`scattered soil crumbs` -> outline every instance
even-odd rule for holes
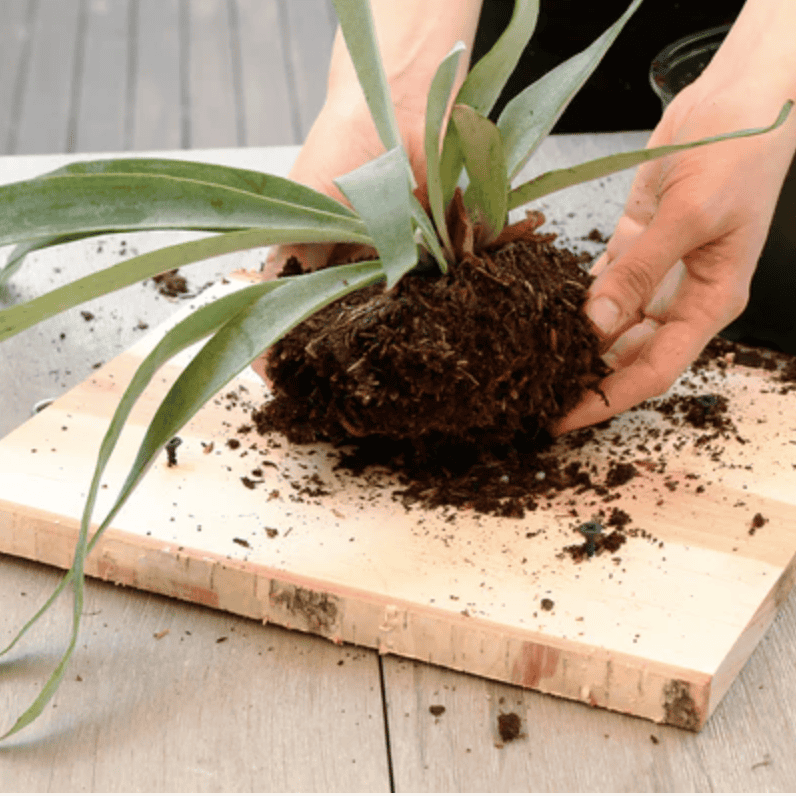
[[[520,717],[515,712],[509,713],[500,713],[497,719],[498,733],[502,741],[506,743],[513,741],[522,736],[521,730],[522,726]]]
[[[183,276],[178,273],[178,269],[175,269],[153,276],[152,280],[157,286],[159,293],[165,297],[176,298],[184,294],[188,293],[188,286],[187,281]]]
[[[602,552],[615,553],[627,540],[627,535],[619,531],[612,531],[611,533],[600,536],[594,539],[594,549],[593,556],[599,556]],[[589,557],[589,541],[576,545],[571,545],[564,548],[563,552],[571,557],[574,562],[578,563]]]
[[[339,301],[330,316],[317,315],[296,330],[300,336],[283,341],[272,356],[270,374],[277,384],[277,398],[251,413],[259,434],[281,433],[296,445],[328,440],[337,448],[334,468],[377,481],[387,471],[398,484],[391,496],[406,508],[451,508],[515,519],[554,504],[571,514],[573,535],[581,521],[577,510],[623,497],[620,488],[636,478],[660,491],[659,506],[669,491],[690,489],[695,495],[707,491],[694,473],[676,479],[664,473],[674,451],[686,443],[716,459],[722,452],[708,443],[719,438],[741,440],[731,417],[733,407],[719,389],[721,375],[731,363],[776,373],[783,390],[796,389],[796,357],[751,348],[716,337],[684,375],[684,385],[695,394],[648,400],[639,406],[658,415],[640,436],[602,433],[611,428],[611,420],[568,434],[554,444],[545,426],[575,395],[596,387],[596,370],[584,360],[576,378],[563,386],[571,398],[561,397],[532,417],[518,413],[516,406],[544,402],[544,387],[530,376],[573,351],[577,334],[571,324],[562,335],[556,332],[563,320],[577,314],[590,279],[574,275],[552,255],[559,282],[523,288],[537,298],[518,311],[517,278],[504,278],[504,263],[494,252],[485,260],[467,260],[463,280],[451,275],[445,289],[472,319],[443,328],[436,313],[434,281],[420,275],[403,280],[388,296],[378,286]],[[664,543],[642,528],[633,527],[628,505],[595,511],[606,532],[594,540],[593,556],[616,553],[629,538],[642,538],[662,548]],[[528,338],[513,315],[526,315],[537,322],[542,342],[531,357],[517,359]],[[501,334],[479,329],[485,317],[482,313],[487,286],[496,294]],[[310,483],[308,474],[290,485],[309,496],[325,494],[325,485]],[[578,562],[588,559],[589,541],[564,547],[561,553]],[[462,353],[455,338],[460,333],[475,340],[476,348]],[[390,436],[373,432],[379,417],[387,417]],[[508,270],[515,268],[518,243],[512,246]],[[396,372],[385,370],[393,356],[402,364]],[[400,336],[414,328],[419,336],[414,342]],[[438,385],[443,373],[457,386]],[[480,366],[502,362],[492,374]],[[602,452],[597,463],[593,458],[598,438]],[[460,416],[468,418],[463,429],[454,430]],[[760,527],[758,519],[751,521],[750,536]],[[546,250],[548,241],[535,242],[537,249]],[[542,312],[533,304],[541,294]]]

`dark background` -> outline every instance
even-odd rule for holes
[[[687,3],[668,0],[646,0],[629,21],[596,70],[562,116],[553,131],[559,133],[620,131],[654,128],[661,116],[661,103],[650,87],[648,75],[651,62],[664,47],[684,36],[734,21],[743,4],[743,0],[691,0]],[[510,98],[556,65],[586,48],[626,11],[629,0],[541,0],[539,18],[535,32],[494,111],[495,116]],[[473,56],[473,63],[488,51],[508,24],[515,0],[484,0]]]

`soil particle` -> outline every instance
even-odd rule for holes
[[[548,598],[543,598],[540,603],[542,610],[549,611],[553,609],[555,604],[554,601]]]
[[[563,553],[570,556],[575,563],[587,560],[593,556],[598,556],[603,552],[614,553],[620,549],[623,544],[627,541],[627,535],[617,530],[594,539],[593,544],[593,554],[589,555],[590,545],[588,541],[581,544],[567,546],[563,549]]]
[[[606,522],[607,526],[615,527],[620,531],[624,529],[627,524],[631,522],[632,518],[627,512],[617,507],[613,507],[611,512]]]
[[[429,711],[434,717],[438,717],[444,714],[446,709],[443,705],[436,704],[429,706]]]
[[[598,243],[608,243],[608,238],[601,232],[597,228],[593,228],[586,237],[587,240]]]
[[[750,536],[755,534],[757,530],[763,527],[768,521],[762,514],[758,512],[754,516],[751,523],[748,533]]]
[[[497,719],[498,733],[503,743],[507,743],[521,737],[522,722],[519,716],[513,712],[508,713],[500,713]]]
[[[157,286],[159,293],[165,297],[176,298],[188,292],[187,280],[178,273],[178,269],[174,269],[154,276],[153,275],[152,280]]]
[[[638,474],[638,470],[633,464],[627,463],[615,463],[610,468],[605,479],[605,485],[608,489],[624,485]]]

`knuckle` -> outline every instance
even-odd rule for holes
[[[611,273],[622,294],[636,306],[643,306],[653,295],[657,286],[657,280],[654,274],[654,268],[650,262],[640,258],[635,258],[616,263]]]

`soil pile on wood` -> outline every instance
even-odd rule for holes
[[[275,397],[254,415],[260,430],[279,430],[293,442],[311,442],[320,439],[341,443],[375,437],[405,441],[417,452],[464,444],[480,448],[513,443],[519,435],[527,441],[569,411],[587,390],[595,388],[610,371],[599,355],[599,341],[581,310],[591,278],[583,269],[583,258],[552,245],[552,235],[537,235],[526,223],[522,238],[481,254],[465,253],[445,276],[410,273],[390,292],[379,284],[340,300],[301,324],[272,348],[268,369]]]

